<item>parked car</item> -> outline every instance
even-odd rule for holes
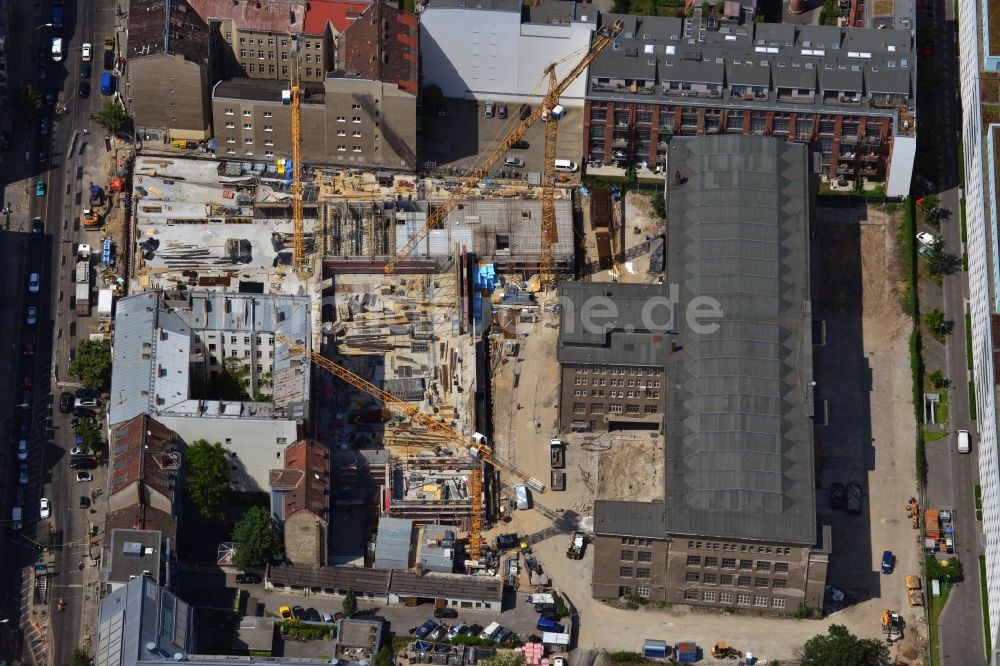
[[[318,611],[314,607],[306,608],[306,615],[308,620],[314,622],[321,622],[322,620],[320,615]]]
[[[333,618],[334,616],[334,621],[338,622],[344,619],[345,619],[345,617],[344,613],[340,612],[335,612]]]
[[[21,463],[19,466],[19,485],[27,485],[29,481],[28,471],[28,467],[26,463]]]
[[[40,277],[39,273],[33,272],[29,274],[28,285],[28,291],[31,293],[38,293],[40,290]]]
[[[495,105],[491,102],[485,104],[484,111],[484,117],[489,118],[493,118],[495,114]]]
[[[935,183],[925,176],[917,174],[914,179],[922,188],[929,192],[935,190]]]
[[[97,414],[93,410],[81,407],[75,407],[73,411],[75,416],[81,418],[85,418],[96,419]]]
[[[511,145],[511,149],[520,150],[524,150],[529,149],[530,143],[524,140],[520,140],[515,142]]]
[[[85,80],[80,80],[78,88],[78,94],[80,98],[84,99],[89,98],[91,90],[91,84]]]
[[[239,584],[258,584],[262,582],[262,578],[259,574],[251,572],[245,572],[236,575],[235,582]]]
[[[450,619],[457,618],[458,614],[457,610],[450,608],[436,608],[434,612],[434,618],[446,618]]]
[[[465,624],[457,624],[448,631],[447,638],[451,640],[458,636],[462,634],[465,628]]]
[[[48,118],[43,118],[40,122],[39,130],[41,135],[44,136],[48,134],[49,130],[49,122]]]
[[[93,475],[89,472],[77,472],[76,477],[76,482],[89,482],[93,481]]]
[[[293,617],[291,609],[285,605],[279,608],[279,614],[281,618],[287,620]]]
[[[531,107],[527,104],[521,104],[519,108],[519,116],[520,120],[525,120],[530,116],[531,112]]]
[[[92,74],[92,68],[90,62],[85,62],[81,64],[80,71],[80,79],[90,79]]]
[[[424,639],[439,626],[433,619],[428,619],[413,632],[417,639]]]
[[[292,608],[292,614],[294,618],[301,621],[305,621],[307,618],[306,610],[302,607],[297,605]]]
[[[36,196],[40,197],[45,196],[46,192],[46,185],[44,180],[38,179],[35,186],[36,192]]]
[[[80,456],[78,457],[72,457],[68,464],[71,469],[95,469],[97,465],[95,458]]]
[[[51,508],[50,503],[48,499],[44,497],[40,499],[39,510],[39,514],[41,519],[46,519],[50,517],[51,513]]]
[[[929,246],[933,245],[937,239],[934,235],[928,232],[917,232],[916,237],[917,241],[922,245]]]
[[[30,389],[33,384],[33,379],[31,371],[26,371],[21,380],[20,386],[25,389]]]
[[[522,168],[526,165],[523,160],[519,158],[509,157],[504,158],[504,167],[511,167]]]
[[[325,623],[333,623],[334,621],[333,617],[330,613],[326,612],[321,613],[322,621]]]
[[[557,612],[549,610],[539,612],[539,617],[543,619],[550,620],[555,622],[559,622],[562,618]]]
[[[448,630],[443,626],[439,625],[427,635],[427,639],[433,641],[437,641],[442,640],[445,636]]]
[[[83,61],[86,62],[90,61],[92,53],[92,45],[89,43],[83,43],[81,49],[81,56]]]
[[[83,398],[75,398],[74,406],[78,408],[90,408],[97,407],[99,403],[99,399],[92,397],[85,397]]]
[[[18,441],[17,457],[19,461],[23,461],[27,460],[28,454],[28,446],[27,441],[22,439]]]
[[[497,114],[499,119],[507,119],[507,108],[506,104],[498,104]]]
[[[478,636],[482,632],[483,628],[481,625],[476,624],[472,624],[463,630],[462,635],[469,636]]]
[[[74,402],[74,397],[72,393],[68,392],[63,392],[60,394],[59,405],[59,412],[67,414],[73,412]]]
[[[35,335],[25,335],[22,339],[22,354],[25,356],[30,356],[34,355],[35,351]]]
[[[514,632],[506,627],[501,627],[492,638],[498,644],[502,644],[508,640],[512,636]]]
[[[89,454],[81,448],[82,447],[78,445],[71,448],[70,451],[70,456],[86,456]],[[77,435],[77,442],[79,443],[83,438]]]
[[[34,237],[41,237],[44,233],[44,225],[40,218],[36,218],[32,220],[31,231],[31,235]]]
[[[35,306],[29,306],[26,311],[26,325],[36,325],[38,320],[38,308]]]
[[[889,549],[883,552],[881,563],[881,573],[886,574],[891,574],[894,569],[895,559],[893,554]]]

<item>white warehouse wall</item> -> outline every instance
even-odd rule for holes
[[[520,12],[473,7],[435,6],[430,4],[422,12],[420,20],[420,37],[423,85],[438,84],[446,97],[507,102],[538,101],[544,94],[548,84],[542,80],[546,66],[579,52],[555,69],[558,77],[570,70],[590,42],[596,16],[588,16],[589,22],[562,24],[521,23]],[[585,87],[585,73],[573,83],[561,100],[564,104],[582,106]]]

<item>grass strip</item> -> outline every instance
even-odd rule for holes
[[[991,634],[989,622],[989,603],[986,573],[986,562],[985,555],[979,555],[980,580],[984,638],[984,642],[986,649],[986,655],[992,654],[991,638]]]
[[[977,420],[977,412],[975,390],[975,383],[971,379],[968,386],[969,396],[969,404],[970,420]]]

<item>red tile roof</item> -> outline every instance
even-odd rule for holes
[[[328,520],[329,510],[329,453],[325,446],[316,441],[303,439],[286,447],[285,454],[286,468],[282,470],[271,470],[271,488],[287,487],[294,482],[294,487],[285,496],[285,520],[298,511],[308,510],[324,520]]]
[[[137,505],[133,505],[125,508],[109,512],[106,519],[105,535],[108,535],[107,543],[110,547],[110,535],[114,529],[127,529],[159,531],[170,540],[172,549],[176,547],[177,529],[177,520],[174,516],[154,508]]]
[[[418,44],[419,30],[417,16],[401,10],[383,1],[377,1],[366,9],[363,16],[345,31],[341,48],[343,67],[346,75],[397,84],[399,88],[413,95],[417,95],[418,77]],[[388,26],[386,30],[380,29],[383,23]]]
[[[176,434],[148,415],[140,415],[114,428],[111,434],[111,473],[110,492],[113,496],[140,481],[148,490],[141,495],[146,497],[149,492],[156,492],[171,502],[173,501],[173,481],[169,475],[180,467],[181,456],[176,451]]]
[[[306,0],[188,0],[188,2],[205,21],[230,19],[238,29],[279,33],[291,32],[293,35],[301,33],[304,20]]]
[[[328,23],[332,23],[334,30],[338,33],[344,32],[355,20],[359,18],[370,3],[366,0],[308,0],[303,31],[306,35],[323,35]]]

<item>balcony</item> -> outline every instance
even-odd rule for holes
[[[746,101],[766,101],[769,96],[769,91],[765,89],[756,89],[750,90],[740,87],[733,87],[730,94],[731,98]]]
[[[885,94],[881,95],[870,95],[870,104],[876,108],[894,108],[901,107],[905,108],[908,101],[908,95],[894,95]]]
[[[878,153],[872,153],[863,153],[861,159],[865,162],[877,162],[880,158]]]
[[[612,147],[619,148],[624,148],[628,146],[628,140],[625,138],[614,138],[612,142]]]
[[[810,104],[815,101],[815,92],[803,93],[795,89],[783,88],[778,88],[776,97],[778,101],[789,103],[795,103]]]
[[[842,92],[838,91],[824,94],[823,100],[824,104],[833,105],[856,106],[860,106],[862,98],[861,92]]]
[[[856,159],[857,155],[853,152],[841,152],[839,156],[839,160],[850,160],[852,161]]]
[[[847,164],[838,164],[836,171],[837,174],[850,174],[854,172],[855,168],[853,165]]]
[[[652,95],[655,91],[655,86],[651,84],[643,84],[619,82],[606,82],[604,83],[592,80],[591,87],[591,92],[603,92],[625,94]]]
[[[848,135],[846,134],[841,137],[841,143],[845,145],[856,145],[858,142],[858,138],[856,134],[852,134]]]
[[[662,93],[667,96],[694,98],[717,99],[722,97],[721,90],[696,89],[692,88],[688,89],[672,88],[668,86],[663,86]]]
[[[870,136],[866,135],[864,138],[864,145],[879,145],[883,142],[880,135]]]

